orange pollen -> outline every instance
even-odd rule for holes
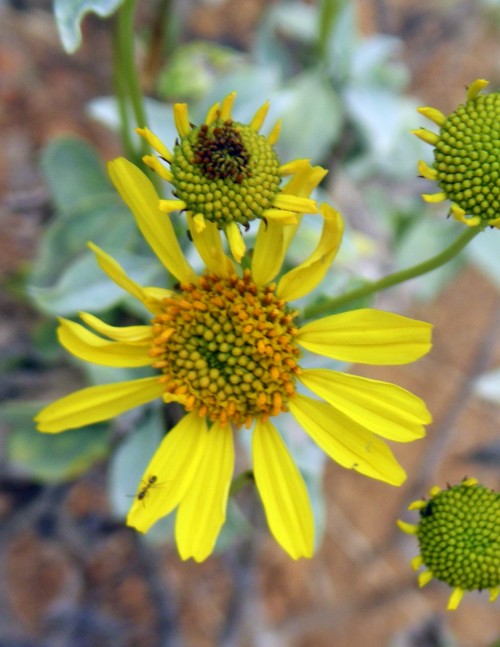
[[[207,274],[201,277],[198,284],[180,283],[177,294],[160,301],[159,312],[152,321],[153,340],[150,351],[154,367],[162,372],[160,379],[165,386],[165,395],[180,396],[184,408],[212,421],[250,427],[254,419],[266,420],[288,410],[288,401],[295,396],[296,377],[300,370],[297,363],[300,353],[296,341],[297,329],[293,324],[297,312],[290,309],[286,302],[276,297],[274,285],[259,287],[253,281],[249,271],[245,270],[242,276],[221,277],[215,274]]]

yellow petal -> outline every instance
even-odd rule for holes
[[[309,389],[329,403],[334,408],[372,432],[385,438],[400,442],[409,442],[425,436],[423,425],[431,422],[431,417],[423,401],[408,391],[394,384],[325,369],[316,369],[312,370],[303,370],[298,379]]]
[[[315,289],[323,279],[335,256],[340,245],[344,228],[343,220],[339,212],[324,203],[321,207],[321,213],[323,217],[323,227],[321,237],[316,248],[306,261],[291,270],[280,279],[277,290],[277,295],[287,301],[298,299]]]
[[[267,138],[268,142],[271,146],[275,145],[279,138],[280,133],[282,124],[282,120],[280,118],[273,127]]]
[[[173,227],[169,219],[162,214],[158,207],[159,197],[153,185],[143,172],[124,158],[118,158],[108,164],[109,173],[111,178],[122,198],[134,215],[138,226],[144,237],[168,271],[180,281],[187,282],[196,282],[196,275],[184,256],[179,244]]]
[[[126,341],[131,344],[135,343],[140,344],[147,344],[151,343],[152,337],[151,327],[148,325],[141,325],[117,327],[106,323],[97,317],[89,313],[80,312],[79,316],[85,323],[101,334],[118,341]]]
[[[439,193],[431,194],[422,194],[422,196],[423,200],[429,203],[437,203],[445,201],[447,198],[447,194],[443,192],[437,192]]]
[[[311,213],[316,213],[318,209],[315,201],[309,198],[301,197],[285,193],[278,193],[273,202],[273,206],[278,209],[289,210],[294,212]]]
[[[419,574],[417,580],[418,580],[418,584],[421,588],[425,586],[433,579],[433,575],[431,571],[427,570]]]
[[[270,282],[277,275],[281,268],[285,254],[294,236],[300,221],[299,215],[295,224],[289,225],[284,229],[282,225],[272,220],[261,222],[256,239],[252,262],[252,275],[255,282],[259,285],[264,285]],[[282,190],[284,193],[296,195],[300,197],[308,197],[328,172],[320,166],[312,167],[308,165],[291,178]]]
[[[194,244],[207,269],[221,276],[228,276],[235,272],[234,266],[230,258],[224,252],[221,240],[220,232],[215,224],[209,221],[204,220],[204,227],[200,233],[196,220],[188,214],[187,219],[189,230]]]
[[[141,286],[130,278],[116,260],[109,255],[92,242],[87,242],[88,247],[95,253],[99,267],[118,285],[132,296],[143,303],[146,307],[152,311],[155,309],[151,307],[151,303]]]
[[[313,352],[342,361],[380,365],[395,364],[402,364],[414,361],[426,354],[431,349],[431,333],[432,325],[396,314],[368,308],[350,311],[322,318],[304,325],[299,331],[297,341],[305,348]]]
[[[178,132],[181,137],[188,135],[191,129],[189,118],[187,103],[175,103],[173,109],[174,121]]]
[[[438,175],[437,170],[428,166],[424,161],[420,160],[418,163],[418,171],[420,175],[427,179],[435,181]]]
[[[293,559],[312,556],[314,548],[314,519],[306,486],[300,473],[275,427],[269,422],[263,423],[257,422],[253,434],[252,449],[255,481],[263,503],[269,528],[275,539]]]
[[[416,110],[424,116],[435,123],[436,125],[441,126],[446,122],[446,116],[442,112],[437,109],[430,107],[421,107]]]
[[[187,205],[185,202],[177,199],[160,199],[158,202],[158,208],[161,213],[165,214],[169,214],[175,211],[181,211],[186,209]]]
[[[151,131],[146,127],[144,128],[136,128],[136,132],[147,141],[154,150],[164,159],[170,163],[173,159],[173,155],[161,140]]]
[[[489,85],[489,81],[482,79],[478,79],[472,83],[467,89],[467,100],[472,100],[476,98],[482,90]]]
[[[56,433],[102,421],[112,418],[128,410],[144,404],[160,397],[165,389],[156,376],[131,381],[88,387],[62,398],[44,408],[35,418],[39,431],[49,433]]]
[[[205,120],[205,124],[209,125],[219,118],[220,110],[220,105],[218,102],[211,106],[211,107],[208,111]]]
[[[311,168],[310,161],[309,159],[297,159],[289,162],[281,166],[279,170],[281,176],[284,177],[288,175],[292,175],[304,170]]]
[[[235,222],[231,222],[225,227],[225,231],[228,241],[231,252],[233,256],[238,263],[240,262],[245,252],[245,244],[242,235],[238,226]]]
[[[146,484],[151,477],[156,477],[155,487],[149,488],[145,497],[141,500],[136,497],[127,516],[127,525],[131,526],[142,532],[147,532],[152,525],[161,518],[169,514],[179,503],[186,493],[197,471],[207,443],[208,437],[206,420],[195,412],[185,415],[176,426],[169,431],[162,441],[146,469],[142,481]]]
[[[221,105],[220,112],[220,121],[224,122],[231,119],[231,111],[237,94],[234,90],[224,98]]]
[[[148,353],[150,345],[132,345],[122,341],[111,341],[103,339],[77,323],[60,317],[60,325],[57,330],[58,338],[62,346],[75,356],[85,361],[97,364],[116,367],[135,367],[151,365],[152,361]]]
[[[369,477],[381,480],[393,485],[401,485],[407,476],[402,468],[397,462],[388,446],[373,434],[326,403],[314,400],[298,393],[289,403],[290,412],[322,450],[342,466],[348,469],[353,469]]]
[[[270,106],[269,101],[266,101],[256,112],[250,123],[250,128],[256,132],[258,132],[262,126],[266,117]]]
[[[234,445],[231,426],[214,423],[207,435],[207,442],[194,477],[185,495],[180,503],[176,518],[175,533],[178,550],[182,559],[194,558],[196,562],[201,562],[209,556],[213,550],[218,536],[226,517],[227,502],[234,466]]]
[[[418,526],[413,524],[408,523],[398,519],[396,523],[399,529],[407,534],[412,535],[416,535],[418,531]]]
[[[151,155],[145,155],[142,159],[145,164],[150,168],[156,172],[161,178],[168,182],[173,182],[173,175],[171,171],[155,156]]]
[[[293,225],[297,225],[299,222],[297,213],[293,211],[286,211],[282,209],[274,208],[270,208],[265,210],[263,214],[262,219],[268,223],[273,222],[279,224],[280,226]]]
[[[435,133],[424,128],[420,128],[410,131],[415,135],[423,141],[433,146],[435,146],[439,140],[439,136]]]

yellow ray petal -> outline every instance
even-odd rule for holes
[[[87,242],[88,247],[95,253],[99,267],[118,285],[124,290],[141,302],[149,309],[154,312],[150,300],[141,286],[130,278],[116,260],[109,255],[92,242]]]
[[[315,200],[309,199],[311,198],[301,197],[285,193],[278,193],[273,202],[273,206],[278,209],[287,210],[304,213],[316,213],[318,210],[318,206]]]
[[[164,159],[169,162],[173,161],[173,155],[161,140],[153,133],[146,127],[144,128],[136,128],[136,132],[149,143],[152,148]]]
[[[294,225],[298,225],[299,221],[298,216],[300,215],[296,212],[292,211],[286,211],[281,209],[275,208],[270,208],[265,210],[263,214],[263,218],[266,222],[266,226],[269,222],[273,222],[278,224],[281,226]]]
[[[174,229],[169,219],[162,214],[158,207],[159,198],[153,185],[143,172],[123,158],[118,158],[108,164],[109,174],[122,198],[134,214],[139,229],[160,260],[171,274],[181,281],[186,282],[196,282],[196,275],[186,260],[178,242]]]
[[[443,192],[437,192],[439,193],[431,194],[422,194],[422,196],[423,200],[429,203],[438,203],[447,200],[447,194]]]
[[[285,254],[294,236],[301,218],[297,217],[297,224],[290,225],[284,228],[279,224],[270,219],[267,223],[261,222],[256,239],[252,263],[252,275],[255,282],[259,285],[265,285],[275,277],[281,268]],[[297,195],[301,197],[308,197],[328,172],[320,166],[312,167],[308,164],[305,168],[291,178],[282,190],[284,193]]]
[[[293,559],[312,556],[314,548],[314,519],[306,486],[300,473],[275,427],[269,422],[263,423],[257,422],[253,434],[252,449],[255,481],[263,503],[269,527],[275,539]]]
[[[500,592],[500,587],[496,587],[489,589],[489,591],[490,595],[489,596],[489,601],[492,602],[494,602],[497,598]]]
[[[150,325],[140,325],[119,327],[108,324],[90,313],[80,312],[79,315],[81,319],[99,333],[106,336],[111,339],[118,341],[126,341],[131,344],[135,343],[140,344],[149,344],[153,338]]]
[[[228,276],[235,272],[234,266],[230,258],[224,253],[220,233],[215,224],[205,220],[203,230],[199,232],[196,221],[192,216],[188,214],[187,219],[189,230],[194,244],[207,269],[222,276]]]
[[[213,550],[219,533],[226,517],[227,502],[234,466],[234,444],[231,426],[214,423],[207,435],[207,442],[195,475],[185,495],[180,503],[176,518],[175,533],[178,549],[182,559],[194,558],[196,562],[201,562],[209,556]]]
[[[102,421],[115,417],[126,411],[151,401],[161,396],[165,389],[156,376],[131,381],[88,387],[62,398],[44,408],[35,418],[39,431],[49,433],[56,433]]]
[[[306,261],[291,270],[280,279],[277,290],[278,296],[288,301],[298,299],[315,289],[323,279],[335,256],[340,245],[344,229],[344,224],[340,213],[328,205],[324,204],[320,208],[323,219],[323,227],[321,237],[316,248]]]
[[[235,222],[231,222],[225,227],[225,231],[228,241],[231,252],[233,256],[238,263],[240,262],[245,252],[246,247],[244,242],[243,237],[238,226]]]
[[[411,564],[411,568],[416,571],[423,565],[423,558],[420,556],[422,555],[418,555],[413,558],[412,559],[410,563]]]
[[[402,468],[397,462],[388,446],[373,434],[324,402],[317,401],[302,395],[298,394],[289,403],[290,412],[322,450],[342,466],[348,469],[353,469],[369,477],[381,480],[393,485],[401,485],[407,476]]]
[[[220,120],[224,122],[232,118],[231,111],[237,94],[234,90],[224,98],[221,105],[220,112]]]
[[[380,365],[393,364],[403,364],[414,361],[427,353],[431,347],[431,324],[408,318],[403,316],[374,309],[366,308],[333,315],[313,321],[303,326],[299,331],[297,341],[305,348],[313,352],[342,361]]]
[[[423,425],[431,422],[431,417],[423,401],[408,391],[394,384],[324,369],[303,370],[298,379],[314,393],[325,400],[334,408],[372,432],[385,438],[400,442],[409,442],[425,436]]]
[[[311,168],[310,161],[309,159],[297,159],[289,162],[281,166],[279,170],[281,177],[292,175]]]
[[[208,440],[206,420],[195,412],[185,415],[176,426],[165,436],[146,469],[142,480],[146,483],[151,476],[156,477],[157,486],[148,490],[147,496],[142,500],[135,498],[127,517],[127,525],[131,526],[144,533],[157,521],[171,512],[179,503],[190,486],[197,471]]]
[[[416,110],[424,116],[435,123],[436,125],[441,126],[446,122],[446,116],[442,112],[435,108],[429,107],[421,107]]]
[[[433,575],[431,571],[427,570],[419,574],[417,579],[419,587],[421,587],[421,588],[425,586],[433,579]]]
[[[282,124],[282,120],[280,118],[275,124],[267,138],[268,141],[271,146],[275,145],[279,138]]]
[[[425,508],[428,504],[429,502],[425,500],[416,500],[409,504],[407,509],[411,511],[414,510],[421,510]]]
[[[418,171],[420,175],[427,179],[435,181],[438,175],[437,170],[428,166],[424,161],[420,160],[418,163]]]
[[[489,85],[489,81],[482,79],[478,79],[472,83],[467,89],[467,100],[472,100],[476,98],[482,90]]]
[[[165,214],[169,214],[175,211],[181,211],[186,209],[187,205],[185,202],[177,199],[160,199],[158,202],[158,207],[159,211]]]
[[[435,146],[439,140],[439,136],[435,133],[424,128],[420,128],[410,131],[415,135],[423,141],[433,146]]]
[[[250,123],[250,128],[256,132],[260,132],[259,131],[263,124],[267,115],[270,106],[269,101],[266,101],[256,112]]]
[[[211,106],[211,107],[208,111],[205,120],[205,125],[209,125],[219,118],[220,110],[220,105],[218,102]]]
[[[462,599],[465,592],[462,588],[456,587],[450,596],[447,607],[448,610],[456,610],[458,607]]]
[[[181,137],[188,135],[191,130],[189,118],[188,108],[186,103],[175,103],[173,109],[174,121],[178,132]]]
[[[407,534],[412,535],[416,535],[418,531],[418,526],[403,521],[398,519],[396,523],[399,529]]]
[[[131,345],[124,341],[110,341],[103,339],[77,323],[66,319],[59,318],[60,325],[57,330],[58,339],[62,346],[75,356],[88,362],[103,365],[117,367],[135,367],[151,365],[152,361],[148,353],[150,345]]]
[[[156,172],[161,178],[168,182],[173,182],[173,175],[169,169],[155,156],[151,155],[145,155],[142,159],[145,164],[150,168]]]

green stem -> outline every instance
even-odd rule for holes
[[[120,20],[116,18],[113,28],[113,80],[115,96],[117,101],[120,118],[120,134],[122,145],[124,155],[129,158],[135,158],[136,154],[134,146],[130,135],[131,129],[127,104],[127,99],[126,84],[119,61],[121,60]]]
[[[134,40],[134,19],[136,0],[125,0],[118,13],[117,39],[114,62],[123,104],[128,100],[130,104],[136,125],[143,127],[147,125],[142,92],[135,63]],[[140,151],[135,154],[146,155],[149,151],[147,143],[141,137],[140,144]]]
[[[341,307],[380,291],[417,277],[436,269],[450,261],[476,236],[481,232],[482,228],[475,227],[471,228],[467,227],[453,243],[447,248],[435,256],[421,263],[386,276],[379,280],[368,283],[356,289],[324,302],[312,305],[304,311],[305,319],[315,317],[319,314],[330,314]]]
[[[238,475],[232,482],[230,488],[229,495],[233,496],[237,493],[244,487],[249,484],[254,482],[254,476],[252,470],[247,470]]]
[[[326,62],[328,57],[328,46],[330,35],[338,15],[345,3],[345,0],[323,0],[320,7],[318,31],[318,54],[321,61]]]

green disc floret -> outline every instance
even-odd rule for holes
[[[436,144],[434,152],[438,184],[447,197],[462,209],[466,214],[479,217],[484,221],[494,220],[500,217],[500,92],[487,95],[480,95],[459,106],[457,110],[448,116],[441,126],[439,140]]]
[[[229,120],[223,122],[217,120],[211,123],[192,128],[174,148],[174,158],[171,163],[171,171],[173,175],[174,195],[186,204],[186,210],[195,215],[199,213],[222,229],[229,223],[235,222],[246,227],[251,220],[265,217],[264,212],[271,207],[278,192],[281,178],[279,160],[267,138],[257,133],[250,126]]]
[[[416,534],[419,542],[422,561],[437,579],[464,590],[479,590],[497,587],[500,583],[500,495],[481,485],[469,486],[463,483],[437,493],[420,512],[420,520]]]

